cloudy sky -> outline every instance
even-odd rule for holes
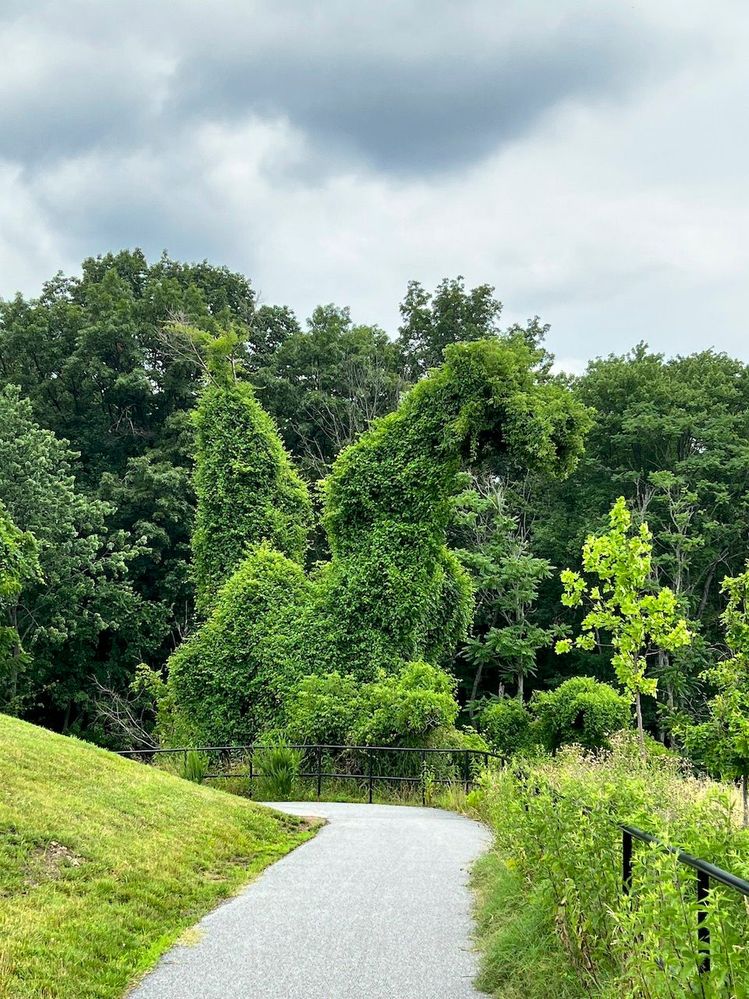
[[[537,314],[552,325],[550,345],[566,369],[577,370],[589,356],[627,349],[641,339],[670,354],[713,346],[749,360],[748,206],[749,6],[744,0],[376,0],[108,0],[0,0],[0,297],[38,293],[42,281],[60,269],[75,273],[82,257],[131,245],[189,260],[207,258],[248,274],[266,303],[289,303],[304,317],[319,301],[350,305],[355,319],[395,330],[407,279],[433,285],[444,275],[495,284],[509,322]]]

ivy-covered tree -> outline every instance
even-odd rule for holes
[[[213,719],[230,712],[249,738],[257,719],[240,686],[232,687],[238,698],[226,694],[223,676],[243,677],[245,689],[265,688],[268,662],[281,679],[315,672],[349,674],[367,683],[402,670],[408,662],[445,663],[466,631],[472,607],[472,586],[454,554],[446,548],[446,534],[455,495],[462,489],[462,466],[488,459],[544,468],[565,475],[579,457],[588,420],[586,410],[536,370],[537,352],[515,337],[507,342],[487,341],[449,346],[444,364],[412,389],[395,412],[381,419],[338,457],[324,488],[324,523],[333,557],[304,581],[297,563],[264,546],[249,553],[220,591],[215,609],[169,677],[175,703],[188,725],[197,722],[189,698],[180,696],[191,670],[200,680],[194,690],[224,690],[222,703],[214,699]],[[261,576],[272,558],[275,593],[290,595],[257,603]],[[210,638],[220,634],[253,637],[222,648]],[[240,593],[244,580],[249,588],[247,600]],[[196,732],[205,731],[205,723],[198,720]],[[286,570],[288,586],[279,581]],[[273,680],[270,696],[279,689]]]
[[[252,547],[265,542],[297,563],[303,563],[311,521],[311,506],[306,486],[293,467],[272,420],[256,400],[251,385],[238,379],[242,369],[232,354],[241,341],[231,330],[209,344],[207,375],[209,382],[200,399],[195,416],[196,435],[194,484],[197,497],[197,509],[192,543],[198,606],[203,613],[209,609],[221,586],[249,553]]]
[[[691,636],[686,620],[680,614],[675,594],[667,587],[657,587],[652,578],[652,536],[645,522],[632,531],[632,518],[624,497],[619,497],[609,515],[609,531],[597,536],[590,535],[583,546],[582,558],[583,570],[591,580],[567,568],[560,574],[564,589],[561,602],[572,608],[584,606],[588,609],[580,624],[580,632],[575,639],[564,638],[556,643],[556,653],[568,653],[573,646],[590,651],[601,643],[601,635],[608,635],[613,651],[612,663],[620,684],[634,698],[640,747],[644,753],[644,731],[641,701],[642,694],[656,695],[657,679],[648,673],[649,662],[662,649],[671,652],[690,644]]]

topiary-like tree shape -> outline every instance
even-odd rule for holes
[[[464,635],[473,609],[470,581],[445,543],[451,500],[462,488],[462,468],[486,460],[541,468],[564,476],[577,461],[589,421],[588,412],[562,387],[536,371],[536,353],[521,338],[453,345],[445,350],[445,362],[407,394],[397,411],[377,421],[359,440],[341,453],[324,485],[324,523],[333,557],[304,579],[298,564],[265,544],[248,555],[217,596],[211,617],[202,630],[173,657],[170,668],[171,698],[198,738],[252,738],[277,706],[278,723],[287,691],[302,675],[336,671],[367,681],[400,671],[408,661],[421,660],[439,665]],[[265,595],[259,577],[273,580]],[[254,540],[275,543],[268,532]],[[253,697],[236,697],[236,692],[254,690]],[[207,474],[199,461],[197,477]]]

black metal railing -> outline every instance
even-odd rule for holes
[[[409,785],[420,790],[422,803],[426,805],[428,785],[462,785],[467,793],[475,785],[478,772],[488,767],[490,760],[499,758],[496,753],[473,749],[295,744],[287,747],[300,753],[302,758],[297,777],[315,781],[316,797],[321,798],[324,780],[353,781],[364,787],[367,800],[372,804],[375,785],[379,783]],[[187,767],[189,753],[199,753],[208,758],[208,769],[201,777],[206,780],[229,778],[243,778],[249,781],[250,794],[254,782],[263,777],[263,755],[273,748],[259,743],[249,745],[149,748],[118,752],[120,756],[150,764],[163,757],[181,759],[183,767]]]
[[[622,822],[596,808],[596,812],[604,821],[621,831],[622,875],[622,893],[627,896],[631,894],[633,878],[633,848],[635,840],[649,844],[675,857],[678,862],[696,871],[697,939],[699,956],[698,969],[700,976],[709,973],[711,968],[710,945],[710,928],[707,921],[711,879],[749,898],[749,881],[676,847],[669,845],[650,833]],[[591,815],[594,809],[565,795],[547,785],[546,790],[554,800],[570,802],[584,814]],[[529,783],[528,775],[516,772],[516,776],[526,788],[532,788],[533,793],[540,794],[542,789]],[[527,801],[525,807],[528,811]]]

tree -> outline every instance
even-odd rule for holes
[[[15,630],[28,656],[24,672],[12,675],[10,685],[12,707],[34,717],[53,718],[64,728],[89,709],[93,676],[105,677],[120,685],[149,649],[149,643],[159,644],[165,624],[157,609],[146,607],[133,591],[127,577],[128,563],[139,551],[122,532],[108,531],[106,523],[111,509],[100,500],[91,499],[76,488],[74,472],[77,455],[50,431],[40,428],[33,419],[30,401],[21,399],[18,390],[8,386],[0,392],[0,500],[19,531],[34,535],[41,576],[29,579],[23,588],[14,587],[4,601],[5,626]]]
[[[589,582],[580,574],[568,569],[560,573],[564,589],[562,599],[564,606],[578,607],[588,604],[589,608],[580,625],[580,632],[576,639],[562,639],[555,644],[557,653],[569,652],[574,645],[582,649],[590,650],[600,643],[600,633],[608,633],[614,652],[612,663],[620,684],[634,698],[641,751],[644,752],[644,732],[641,704],[641,694],[656,695],[657,679],[647,675],[648,659],[657,656],[659,649],[673,651],[689,644],[691,637],[686,620],[680,615],[675,595],[668,587],[658,587],[652,580],[652,537],[646,522],[632,532],[632,519],[624,498],[619,497],[609,515],[610,531],[598,536],[590,535],[583,546],[583,570],[598,582]]]
[[[266,364],[254,371],[252,378],[259,400],[275,420],[286,445],[297,458],[304,474],[313,481],[325,477],[339,452],[365,431],[375,418],[385,415],[396,407],[404,385],[399,369],[398,349],[378,327],[353,324],[348,309],[327,305],[315,309],[304,332],[296,332],[279,345]]]
[[[37,543],[31,533],[20,531],[11,520],[4,507],[0,502],[0,614],[5,622],[0,627],[0,705],[13,714],[18,708],[18,688],[19,674],[24,658],[24,652],[12,611],[25,585],[40,578]]]
[[[722,776],[742,780],[743,827],[749,827],[749,561],[743,573],[735,577],[724,577],[720,591],[728,595],[727,605],[721,617],[725,630],[726,642],[733,655],[706,671],[703,676],[718,690],[708,704],[709,720],[699,725],[688,725],[682,729],[687,751]]]
[[[195,503],[191,480],[192,426],[188,415],[201,388],[203,369],[197,353],[178,353],[163,327],[176,319],[200,328],[209,336],[218,336],[232,322],[248,331],[243,347],[246,364],[264,364],[277,345],[290,335],[294,322],[287,310],[256,306],[254,291],[245,277],[207,263],[183,264],[165,256],[151,263],[136,249],[84,260],[80,277],[57,276],[45,284],[38,299],[0,302],[0,385],[16,385],[31,405],[35,422],[67,442],[81,456],[70,464],[78,492],[105,503],[106,530],[146,540],[126,567],[133,589],[152,610],[142,621],[146,631],[141,635],[129,634],[134,646],[148,647],[149,662],[160,666],[184,633],[192,613],[193,593],[187,566]],[[153,646],[151,617],[168,622],[160,641]]]
[[[499,336],[498,322],[503,305],[494,296],[494,287],[484,283],[466,292],[463,276],[453,279],[443,279],[433,293],[428,293],[418,281],[410,281],[400,309],[402,320],[398,339],[405,376],[411,381],[416,381],[429,369],[442,363],[445,347],[456,342],[469,342]]]
[[[647,519],[653,538],[652,566],[655,579],[675,592],[686,618],[699,633],[705,652],[721,641],[719,580],[723,574],[736,575],[743,565],[749,522],[749,499],[744,485],[749,474],[749,368],[739,361],[711,351],[667,359],[641,344],[627,355],[592,360],[584,376],[570,380],[573,393],[596,412],[584,455],[569,480],[534,481],[531,499],[535,552],[558,565],[571,564],[588,534],[604,529],[608,512],[618,496],[625,495],[636,519]],[[672,653],[663,650],[654,672],[660,677],[659,690],[666,708],[700,711],[699,673],[705,668],[704,655],[693,656],[694,646]],[[592,655],[580,650],[574,668],[607,675],[608,653]],[[540,604],[544,616],[552,618],[558,597],[555,587],[543,587]],[[542,677],[559,667],[553,659],[541,665]]]
[[[505,487],[498,482],[490,481],[467,493],[461,500],[461,518],[469,531],[470,546],[459,551],[459,557],[473,578],[476,592],[476,604],[472,636],[466,644],[463,655],[475,668],[469,704],[478,698],[487,670],[498,676],[500,696],[508,679],[515,683],[518,699],[523,701],[525,679],[535,673],[537,651],[550,644],[559,630],[554,627],[541,627],[535,618],[534,607],[541,582],[552,575],[552,566],[547,560],[535,557],[532,553],[528,536],[524,534],[518,518],[509,514]]]
[[[207,611],[222,585],[253,547],[265,541],[297,563],[303,563],[311,521],[311,506],[306,486],[293,467],[270,417],[257,402],[250,384],[238,380],[241,370],[230,355],[239,340],[229,332],[224,339],[225,349],[216,341],[212,344],[208,370],[209,383],[201,396],[195,415],[196,436],[194,481],[197,498],[197,510],[192,543],[199,610]]]

